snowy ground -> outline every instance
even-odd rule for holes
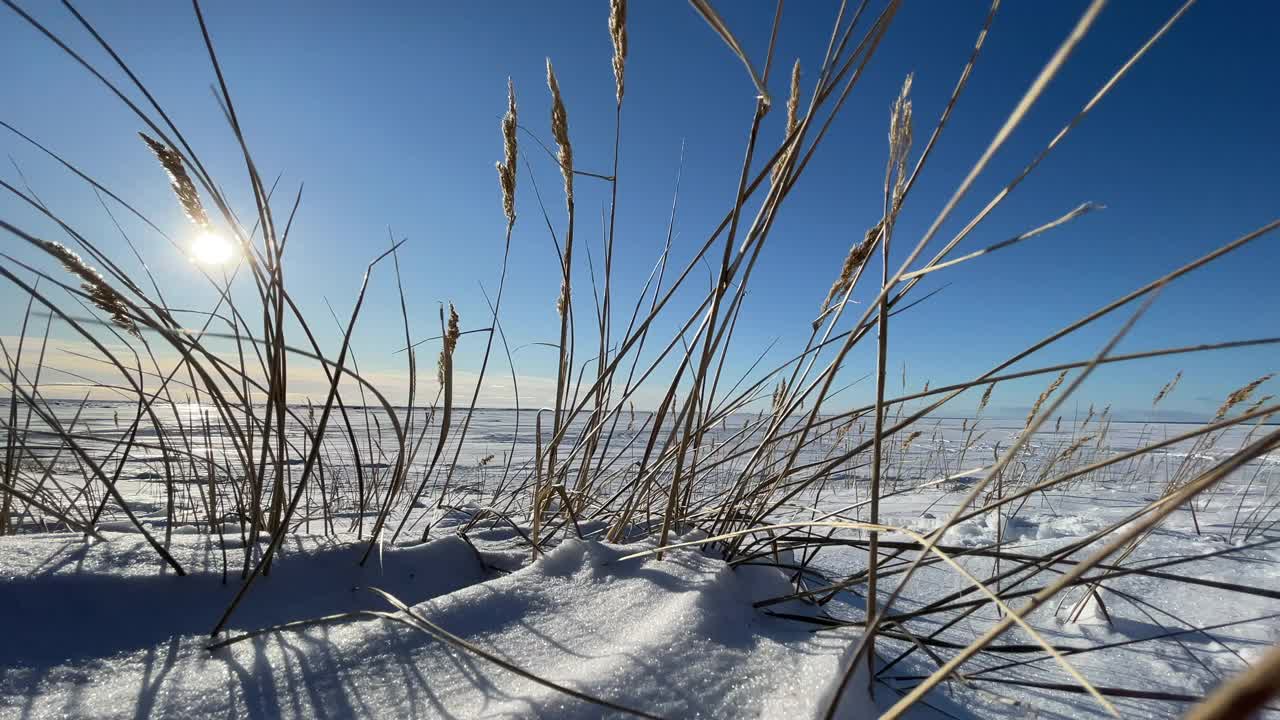
[[[768,614],[775,611],[857,623],[862,619],[864,585],[856,585],[820,608],[792,601],[760,610],[752,602],[788,594],[794,587],[777,568],[728,565],[695,549],[675,551],[662,560],[620,558],[649,547],[564,539],[535,562],[515,533],[483,522],[468,531],[469,544],[452,533],[464,519],[449,515],[426,543],[384,547],[359,568],[367,528],[344,494],[345,509],[329,537],[319,519],[287,542],[270,575],[256,582],[222,636],[349,611],[391,609],[367,587],[384,588],[442,628],[536,675],[595,697],[662,717],[821,717],[859,633],[856,627],[829,628]],[[403,624],[368,616],[264,635],[210,653],[208,633],[238,588],[244,540],[234,527],[219,539],[179,512],[170,549],[191,575],[176,578],[126,522],[110,520],[104,543],[61,531],[0,538],[0,717],[596,717],[618,713],[542,686]],[[1280,493],[1280,456],[1253,462],[1192,509],[1180,509],[1129,555],[1110,559],[1120,568],[1152,567],[1170,559],[1219,554],[1163,569],[1169,577],[1131,575],[1107,580],[1101,598],[1073,616],[1078,590],[1050,603],[1031,618],[1038,631],[1062,649],[1110,646],[1068,658],[1093,684],[1122,692],[1110,698],[1126,717],[1170,717],[1280,640],[1280,533],[1271,527]],[[1041,556],[1117,522],[1158,496],[1184,462],[1208,464],[1242,443],[1248,427],[1216,436],[1211,446],[1178,445],[1029,497],[998,527],[1005,552]],[[1103,711],[1091,698],[1056,687],[1071,680],[1050,658],[1015,651],[1032,639],[1015,629],[996,642],[1005,652],[984,653],[967,665],[968,681],[952,681],[930,694],[914,717],[1097,717]],[[894,495],[883,502],[882,522],[923,532],[936,528],[957,505],[969,481],[923,486],[938,477],[984,464],[1021,429],[1018,421],[983,420],[975,437],[967,420],[935,420],[891,458]],[[532,453],[532,413],[515,429],[513,413],[481,412],[449,484],[451,504],[483,504],[504,481],[503,453],[520,463]],[[883,672],[871,700],[865,676],[854,680],[841,708],[844,717],[872,717],[937,666],[918,650]],[[168,513],[158,453],[127,462],[121,487],[161,538]],[[807,493],[775,518],[781,522],[841,510],[865,500],[867,469],[854,462],[820,494]],[[906,625],[918,638],[939,631],[935,651],[943,658],[979,635],[998,616],[986,605],[971,614],[934,613]],[[1073,461],[1082,464],[1189,430],[1190,426],[1115,423]],[[956,572],[929,565],[912,581],[893,610],[908,611],[969,587]],[[1089,433],[1070,418],[1036,437],[1020,472],[1035,474],[1049,456]],[[998,522],[990,515],[960,523],[942,541],[955,552],[994,544]],[[810,569],[836,579],[866,567],[864,548],[823,548]],[[623,419],[613,442],[621,467],[643,442],[627,446],[645,421]],[[350,486],[350,457],[336,450],[328,465],[332,493]],[[888,636],[876,645],[881,669],[914,645]],[[806,460],[819,459],[857,440],[853,433],[806,448]],[[115,410],[105,405],[80,418],[86,430],[113,428]],[[991,557],[966,555],[960,563],[982,578],[995,570]],[[362,460],[373,483],[387,461],[375,449]],[[1003,583],[1036,588],[1054,575],[1047,571]],[[174,501],[196,515],[199,493],[189,489]],[[732,418],[711,442],[731,446],[736,428]],[[1126,690],[1165,693],[1165,699],[1123,697]],[[834,537],[862,541],[859,531],[838,531]],[[1233,592],[1223,584],[1249,585],[1255,593]],[[712,472],[702,493],[722,487]],[[204,447],[218,448],[216,429]],[[862,507],[844,515],[866,518]]]
[[[750,601],[788,591],[787,579],[772,568],[737,571],[695,552],[679,553],[662,561],[618,559],[648,545],[614,546],[568,539],[535,563],[521,567],[525,555],[500,531],[474,534],[479,551],[451,535],[411,548],[388,548],[363,569],[356,566],[362,546],[309,540],[293,542],[232,622],[233,632],[360,609],[391,609],[364,587],[378,587],[392,593],[434,623],[540,676],[610,702],[664,717],[755,717],[808,716],[823,712],[851,633],[814,634],[793,623],[753,611]],[[193,535],[179,535],[174,547],[193,574],[183,579],[161,571],[145,542],[125,534],[109,534],[109,543],[88,543],[66,535],[29,536],[0,544],[8,584],[0,602],[6,641],[0,651],[0,715],[27,718],[96,717],[598,717],[611,711],[531,682],[396,622],[360,618],[294,632],[274,633],[209,652],[207,630],[237,586],[222,584],[218,544]],[[844,717],[866,717],[853,692]]]

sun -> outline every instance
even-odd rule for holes
[[[195,238],[191,246],[191,256],[196,262],[206,265],[221,265],[231,260],[235,254],[235,249],[231,242],[219,235],[212,232],[203,232]]]

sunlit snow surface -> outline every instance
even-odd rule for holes
[[[359,567],[376,507],[360,515],[352,449],[333,439],[323,447],[326,487],[309,492],[300,506],[300,536],[287,540],[270,575],[257,581],[229,624],[230,634],[360,609],[391,609],[365,588],[380,586],[441,627],[539,676],[596,697],[663,717],[821,717],[858,636],[856,627],[816,631],[816,625],[769,615],[751,604],[794,589],[779,570],[755,566],[732,567],[695,549],[673,551],[664,559],[619,559],[652,545],[563,540],[532,564],[527,544],[514,532],[487,521],[469,527],[469,544],[455,535],[472,510],[521,491],[534,447],[534,414],[479,410],[447,484],[454,449],[448,446],[397,546],[384,545]],[[190,576],[176,577],[121,516],[108,514],[102,543],[61,531],[0,538],[0,717],[595,717],[617,714],[537,684],[396,622],[367,618],[269,634],[209,653],[207,635],[239,587],[245,541],[236,522],[209,536],[198,489],[184,482],[169,497],[155,431],[144,423],[133,455],[121,471],[121,490],[157,537],[164,540],[169,504],[176,509],[170,548]],[[1180,509],[1130,555],[1109,560],[1127,569],[1231,549],[1231,553],[1163,568],[1168,579],[1131,575],[1106,581],[1102,600],[1071,612],[1079,592],[1063,594],[1031,617],[1048,641],[1064,648],[1113,645],[1068,659],[1101,687],[1198,697],[1280,640],[1280,555],[1271,524],[1280,487],[1280,458],[1272,454],[1246,466],[1191,510]],[[1029,497],[999,531],[1010,554],[1042,555],[1117,523],[1158,496],[1188,456],[1202,468],[1241,445],[1250,427],[1222,433],[1208,449],[1184,443]],[[1021,420],[985,420],[936,419],[916,425],[923,433],[891,454],[881,520],[924,533],[943,523],[973,480],[922,485],[986,463],[1021,430]],[[916,711],[918,717],[1094,717],[1103,711],[1089,696],[1036,686],[1072,683],[1044,654],[984,653],[963,668],[972,678],[936,689]],[[821,492],[804,492],[772,519],[804,520],[865,501],[868,470],[860,459],[838,468]],[[865,676],[854,678],[841,710],[845,717],[873,716],[937,665],[918,650],[889,669],[870,700]],[[1060,472],[1191,430],[1189,425],[1115,423]],[[944,661],[998,617],[986,606],[970,614],[933,614],[906,624],[917,638],[939,631],[935,653]],[[939,565],[920,569],[893,609],[904,612],[971,587],[963,577]],[[1094,431],[1069,417],[1034,437],[1022,472],[1041,472],[1047,457]],[[620,418],[606,456],[621,471],[644,450],[647,415]],[[864,583],[819,608],[791,601],[769,611],[861,621]],[[389,422],[377,426],[384,445],[360,439],[362,482],[376,488],[394,462]],[[181,419],[197,456],[227,448],[216,419],[187,407]],[[110,435],[133,420],[131,406],[96,404],[82,412],[77,430]],[[989,515],[950,529],[942,543],[955,550],[994,544],[998,523]],[[832,579],[865,568],[866,549],[824,548],[810,567]],[[1111,697],[1126,717],[1172,717],[1187,709],[1186,701]],[[864,438],[855,430],[805,447],[800,464],[831,458]],[[730,455],[753,416],[735,416],[710,435],[708,449]],[[746,456],[713,467],[694,490],[709,498],[733,481]],[[914,646],[900,638],[882,638],[877,646],[881,667]],[[976,577],[992,575],[992,559],[965,555],[960,562]],[[1044,571],[1030,580],[1019,574],[1002,585],[1035,588],[1056,577]],[[64,456],[57,475],[77,487],[84,474]],[[1015,629],[994,644],[1012,651],[1033,641]],[[1234,593],[1214,583],[1245,584],[1262,593]],[[324,501],[337,510],[330,527],[317,510]],[[410,474],[411,490],[423,481],[422,456]],[[417,542],[428,520],[438,521],[427,544]],[[351,407],[350,420],[362,431],[365,411]],[[289,437],[305,452],[304,435],[296,427]],[[860,540],[866,535],[841,529],[834,536]],[[601,525],[585,522],[584,535],[598,536]],[[435,510],[442,493],[453,509]],[[844,516],[867,518],[864,506]]]

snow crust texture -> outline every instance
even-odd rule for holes
[[[222,585],[221,551],[214,539],[175,535],[174,551],[193,572],[188,578],[160,573],[154,554],[138,536],[111,533],[107,543],[85,543],[64,535],[4,538],[0,550],[6,590],[0,597],[6,640],[0,647],[0,717],[39,719],[72,717],[263,718],[589,718],[620,715],[512,674],[486,660],[395,622],[373,617],[263,635],[211,653],[207,633],[237,587],[238,570]],[[390,609],[364,586],[390,591],[436,625],[540,676],[590,695],[663,717],[809,717],[823,713],[853,638],[848,632],[810,633],[808,626],[765,616],[751,606],[752,599],[786,593],[789,584],[775,568],[731,567],[693,550],[670,552],[664,560],[619,558],[649,546],[614,546],[568,539],[537,561],[504,574],[499,567],[517,567],[518,551],[478,538],[474,547],[454,536],[414,547],[388,548],[365,568],[356,566],[362,546],[307,539],[291,540],[270,574],[252,589],[230,625],[238,631],[358,609]],[[865,696],[855,689],[843,701],[841,717],[865,717]]]

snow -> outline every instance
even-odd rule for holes
[[[448,502],[460,510],[417,511],[399,545],[384,544],[360,567],[373,515],[360,518],[345,494],[330,534],[318,519],[303,523],[282,547],[269,575],[257,579],[219,640],[262,628],[352,611],[393,609],[367,588],[385,589],[432,623],[536,675],[597,698],[662,717],[757,717],[794,719],[823,716],[859,636],[859,627],[822,627],[772,614],[785,613],[856,623],[864,618],[864,585],[854,585],[820,607],[793,601],[757,609],[752,603],[794,592],[792,580],[774,567],[729,564],[696,547],[631,560],[623,557],[652,548],[652,540],[615,546],[601,541],[602,526],[583,520],[584,541],[568,530],[537,560],[517,533],[491,520],[469,525],[471,512],[519,484],[479,458],[509,453],[517,470],[532,454],[532,414],[515,429],[513,413],[481,412],[454,472]],[[538,684],[404,624],[367,616],[265,634],[210,652],[208,634],[239,588],[245,541],[239,524],[229,521],[210,536],[193,490],[180,488],[169,549],[190,574],[177,578],[131,524],[115,516],[98,525],[104,542],[61,531],[0,537],[0,717],[266,717],[270,718],[598,717],[618,714]],[[1280,494],[1280,462],[1274,454],[1253,462],[1191,507],[1180,508],[1128,554],[1108,559],[1119,569],[1154,567],[1171,559],[1215,555],[1159,569],[1169,577],[1134,574],[1108,579],[1096,598],[1075,587],[1031,615],[1036,631],[1061,648],[1107,648],[1066,655],[1097,686],[1198,697],[1280,641],[1280,536],[1270,527]],[[1206,467],[1243,443],[1248,427],[1219,434],[1211,444],[1184,443],[1086,476],[950,528],[941,541],[950,553],[986,548],[1001,539],[1008,554],[1043,555],[1099,533],[1157,497],[1184,461]],[[929,694],[910,717],[1100,717],[1103,710],[1091,697],[1034,686],[1071,682],[1044,654],[980,653],[962,668],[968,680],[950,682]],[[983,439],[963,452],[968,422],[941,420],[888,460],[897,493],[882,502],[882,522],[924,534],[941,526],[974,480],[933,481],[981,464],[1018,432],[1017,424],[982,421]],[[885,671],[872,699],[863,669],[849,684],[840,709],[842,718],[874,717],[937,666],[918,650]],[[793,522],[832,512],[865,520],[866,482],[867,469],[852,462],[822,492],[800,496],[772,519]],[[119,486],[151,532],[163,540],[168,518],[160,457],[132,459]],[[971,613],[935,613],[908,622],[909,632],[963,647],[999,618],[986,606]],[[909,611],[971,587],[957,572],[935,564],[921,568],[893,609]],[[1188,426],[1114,423],[1103,446],[1086,445],[1076,467],[1187,430]],[[1070,422],[1038,436],[1008,481],[1034,481],[1036,464],[1084,434]],[[865,547],[828,547],[817,555],[809,569],[838,580],[866,567]],[[1111,697],[1125,717],[1161,718],[1180,715],[1188,701]],[[877,639],[878,668],[915,646],[900,636]],[[958,560],[973,575],[988,578],[996,568],[992,557],[969,553]],[[800,462],[816,461],[858,440],[849,438],[806,447]],[[621,427],[613,449],[622,468],[642,447]],[[1048,571],[1001,581],[1004,589],[1036,588],[1057,576]],[[344,460],[337,445],[325,468],[336,494]],[[110,407],[84,413],[87,428],[110,428]],[[733,464],[694,490],[705,495],[724,488]],[[1012,629],[995,643],[1006,647],[1033,643],[1027,633]],[[707,445],[723,444],[746,420],[735,416]],[[429,542],[415,544],[429,515],[436,522]],[[840,530],[835,538],[866,540],[861,531]],[[1223,583],[1252,586],[1253,594],[1227,591]],[[76,488],[74,466],[57,471]],[[434,507],[438,481],[421,504]]]
[[[541,676],[584,693],[665,717],[807,717],[824,711],[851,640],[847,633],[813,634],[803,627],[756,612],[750,602],[789,589],[786,579],[775,569],[750,567],[738,571],[697,551],[678,551],[664,558],[619,559],[652,545],[614,546],[568,539],[537,561],[505,574],[497,569],[519,561],[503,533],[490,533],[500,539],[479,540],[480,554],[458,537],[446,536],[415,547],[385,549],[378,567],[356,567],[362,545],[295,540],[233,618],[233,629],[251,629],[345,611],[389,607],[362,587],[375,586],[391,592],[433,622]],[[361,619],[262,636],[210,652],[206,633],[237,585],[221,583],[220,554],[209,540],[180,535],[173,547],[195,572],[184,578],[160,572],[151,551],[138,537],[108,533],[108,543],[86,543],[64,534],[5,538],[0,557],[9,580],[0,608],[6,621],[0,664],[7,669],[0,684],[0,715],[36,719],[62,717],[532,717],[599,717],[609,711],[523,679],[402,625],[381,619]],[[860,692],[846,695],[841,717],[866,717]]]

